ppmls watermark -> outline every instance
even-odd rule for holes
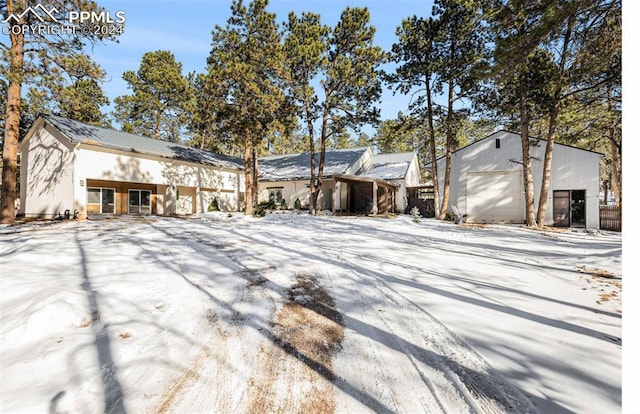
[[[2,31],[3,35],[18,34],[57,35],[76,35],[76,34],[101,36],[118,35],[124,33],[124,25],[126,18],[124,11],[116,11],[113,15],[108,11],[66,11],[66,16],[62,17],[55,7],[48,8],[39,3],[35,7],[30,7],[19,13],[11,13],[3,22]],[[29,24],[19,24],[27,20]]]

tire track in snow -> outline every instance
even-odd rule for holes
[[[402,315],[416,315],[409,320],[394,318],[392,322],[380,314],[380,318],[394,335],[398,336],[397,332],[410,333],[409,337],[416,348],[421,344],[427,352],[420,352],[422,361],[418,361],[411,351],[407,355],[414,363],[417,370],[421,372],[422,362],[438,368],[461,394],[471,410],[480,413],[528,413],[536,411],[523,394],[509,384],[499,374],[492,372],[487,362],[460,338],[425,310],[403,294],[392,288],[379,278],[369,276],[374,279],[372,286],[399,309],[403,309]],[[425,333],[425,327],[430,328]]]

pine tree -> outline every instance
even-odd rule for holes
[[[284,42],[284,51],[287,64],[287,79],[289,95],[293,103],[299,107],[299,112],[306,125],[308,137],[310,158],[310,197],[318,193],[321,180],[316,180],[316,137],[314,123],[320,116],[319,98],[312,83],[315,78],[325,70],[328,62],[329,41],[330,27],[321,24],[320,15],[312,13],[304,13],[298,18],[294,13],[290,13],[285,27],[286,35]],[[310,212],[315,212],[315,208],[311,207]],[[315,207],[315,202],[310,204]]]
[[[6,79],[6,89],[2,173],[2,188],[0,202],[0,222],[10,223],[15,220],[16,183],[17,171],[17,147],[20,135],[20,130],[22,103],[22,88],[23,84],[48,73],[54,68],[69,69],[62,66],[66,58],[72,58],[81,54],[85,43],[92,43],[115,40],[117,35],[122,30],[93,30],[94,23],[87,22],[79,25],[75,31],[67,31],[57,34],[53,31],[42,30],[32,31],[21,30],[18,28],[35,22],[46,26],[68,24],[66,11],[71,9],[79,11],[99,12],[103,10],[96,2],[54,0],[48,1],[48,6],[60,12],[55,21],[39,21],[33,13],[22,14],[32,4],[26,0],[8,0],[0,4],[0,14],[3,20],[7,20],[10,15],[16,17],[8,20],[9,28],[9,44],[2,43],[2,51],[1,78]]]
[[[291,41],[286,49],[288,56],[295,56],[299,51],[306,58],[291,62],[289,72],[293,74],[292,79],[295,102],[302,107],[309,131],[312,175],[310,183],[310,213],[315,215],[317,199],[321,190],[326,150],[333,137],[349,129],[356,129],[364,124],[377,122],[380,112],[372,105],[379,100],[381,93],[381,78],[379,74],[379,67],[385,60],[385,52],[373,43],[375,28],[371,26],[369,13],[366,8],[346,8],[342,13],[338,24],[328,32],[319,22],[318,16],[308,15],[297,21],[291,17],[288,26],[288,37],[295,36],[297,41]],[[313,122],[308,121],[320,119],[320,131],[319,135],[320,153],[317,172],[315,168],[315,144]],[[313,76],[305,76],[308,67],[319,76],[322,97],[310,87]],[[297,35],[298,31],[304,35]]]
[[[169,51],[161,50],[144,54],[139,68],[136,72],[128,71],[121,76],[127,83],[133,94],[115,98],[115,104],[114,117],[122,126],[124,130],[159,139],[175,142],[181,141],[180,135],[187,122],[186,108],[190,102],[193,91],[190,87],[187,77],[182,74],[182,64],[176,61],[174,55]]]
[[[387,76],[391,83],[396,84],[395,89],[405,94],[412,92],[416,87],[420,93],[409,107],[413,116],[422,119],[426,119],[426,125],[423,129],[427,131],[428,141],[424,147],[429,149],[424,158],[431,164],[430,172],[434,187],[434,204],[437,218],[439,216],[440,204],[437,163],[435,162],[437,157],[436,136],[434,120],[434,77],[439,65],[435,41],[438,36],[439,28],[439,22],[432,18],[426,19],[415,16],[403,20],[396,30],[398,40],[392,47],[392,58],[398,65],[394,74]]]
[[[484,56],[485,41],[481,24],[482,1],[476,0],[436,0],[434,4],[433,13],[438,20],[439,29],[435,40],[436,54],[439,64],[436,69],[437,88],[442,89],[446,86],[446,106],[445,125],[446,131],[444,184],[438,218],[442,221],[445,217],[449,198],[451,168],[451,157],[458,144],[456,139],[458,135],[459,121],[464,118],[463,112],[456,108],[457,104],[471,97],[475,91],[479,80],[477,74],[476,68],[478,60]]]
[[[213,32],[212,50],[208,59],[208,72],[221,82],[226,102],[223,112],[225,128],[242,144],[245,169],[245,214],[253,214],[253,206],[257,204],[258,152],[268,132],[272,129],[282,113],[282,107],[287,104],[283,91],[283,59],[281,37],[274,15],[266,10],[268,4],[267,0],[256,0],[245,6],[241,0],[233,0],[231,7],[232,14],[225,27],[216,26]]]

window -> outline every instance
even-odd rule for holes
[[[501,143],[499,138],[495,140],[495,148],[497,149],[501,148]]]
[[[151,214],[151,191],[145,190],[129,190],[129,209],[128,207],[129,214]]]
[[[275,203],[279,203],[281,202],[283,198],[282,193],[282,187],[278,187],[280,188],[269,188],[269,200],[274,202]]]
[[[87,213],[92,214],[111,214],[115,213],[115,189],[111,188],[101,188],[91,187],[87,189]]]

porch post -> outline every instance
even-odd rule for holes
[[[392,197],[392,213],[396,213],[396,189],[393,189],[392,193],[391,191]]]
[[[385,194],[385,214],[388,214],[389,212],[390,200],[389,189],[386,185],[384,188]]]
[[[378,211],[378,202],[377,195],[378,185],[376,181],[373,181],[373,202],[372,213],[374,216],[377,215]]]
[[[332,195],[332,214],[335,215],[337,206],[336,205],[337,196],[336,198],[337,183],[337,179],[334,178],[333,188]]]

